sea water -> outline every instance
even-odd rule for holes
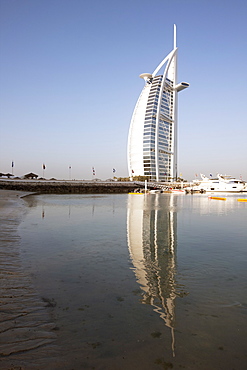
[[[57,329],[57,341],[64,362],[69,369],[184,369],[245,369],[247,365],[247,226],[247,203],[236,201],[241,196],[227,193],[225,201],[209,199],[207,195],[149,194],[92,195],[33,195],[25,198],[28,210],[20,227],[22,260],[26,271],[31,277],[36,291],[46,302],[50,302],[49,309]]]

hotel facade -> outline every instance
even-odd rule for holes
[[[159,315],[166,325],[171,331],[171,348],[174,357],[175,355],[175,304],[179,289],[176,283],[177,265],[176,267],[177,251],[177,226],[176,197],[145,197],[129,194],[127,206],[127,236],[129,252],[136,278],[142,292],[140,301],[144,304],[151,305],[154,311]]]
[[[178,176],[177,161],[177,97],[178,93],[190,85],[185,82],[177,83],[177,57],[176,36],[176,27],[174,24],[174,48],[162,61],[157,67],[152,74],[148,73],[141,74],[140,77],[144,79],[145,84],[137,102],[132,117],[129,131],[128,142],[128,166],[129,176],[132,180],[134,176],[143,176],[152,181],[176,181]]]

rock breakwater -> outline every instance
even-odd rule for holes
[[[122,193],[128,193],[138,188],[140,188],[140,184],[132,182],[107,182],[99,181],[101,182],[87,181],[49,181],[39,180],[41,181],[31,180],[27,181],[23,180],[0,180],[0,189],[13,190],[29,192],[41,193],[60,194],[87,194]]]

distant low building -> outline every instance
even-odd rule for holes
[[[25,175],[24,174],[24,179],[37,179],[38,177],[39,176],[33,173],[29,173]]]
[[[9,173],[5,174],[4,173],[0,173],[0,177],[5,177],[9,178],[14,176],[14,175]]]

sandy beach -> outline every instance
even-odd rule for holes
[[[18,234],[18,226],[26,211],[22,197],[31,194],[26,192],[4,190],[0,190],[0,274],[1,278],[0,291],[1,318],[0,321],[0,365],[1,370],[14,369],[24,370],[39,369],[53,369],[60,368],[58,361],[58,349],[56,345],[56,328],[54,323],[52,322],[50,314],[51,304],[37,295],[34,289],[30,278],[23,269],[20,254],[20,238]]]

